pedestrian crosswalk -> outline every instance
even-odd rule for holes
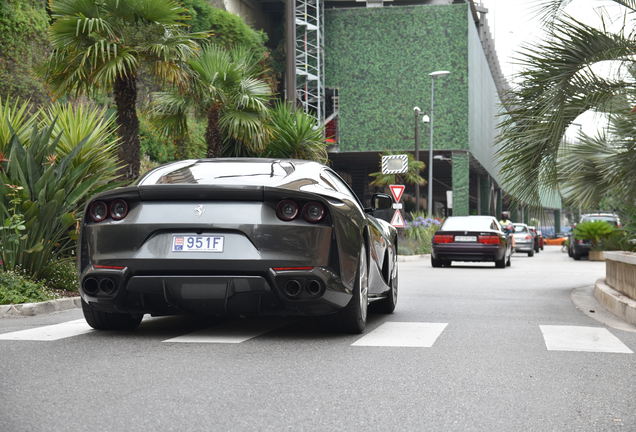
[[[617,337],[604,327],[572,326],[563,325],[537,325],[537,332],[542,335],[547,351],[567,351],[632,354],[632,350]],[[365,334],[348,343],[351,347],[376,347],[433,348],[450,323],[408,322],[396,322],[388,321],[368,330]],[[218,325],[162,340],[167,343],[214,344],[239,344],[294,324],[282,321],[238,320],[224,322]],[[0,341],[56,341],[96,332],[81,319],[61,323],[12,332],[0,333]]]

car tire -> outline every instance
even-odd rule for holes
[[[534,250],[532,250],[527,253],[528,255],[528,257],[533,257],[534,255]]]
[[[581,260],[582,255],[575,252],[572,253],[572,258],[575,260]]]
[[[506,262],[505,253],[504,256],[499,260],[495,260],[495,268],[505,268],[506,266]]]
[[[569,257],[573,257],[573,252],[571,248],[572,247],[568,247],[567,252],[568,250],[568,255]]]
[[[375,310],[381,313],[388,314],[392,314],[394,311],[397,303],[398,291],[398,276],[396,271],[395,277],[391,278],[390,285],[391,289],[389,293],[385,299],[373,303]]]
[[[140,324],[144,315],[142,314],[111,313],[98,310],[86,302],[82,298],[81,303],[83,314],[87,323],[93,328],[99,330],[118,330],[123,331],[136,329]]]
[[[358,269],[352,298],[348,305],[336,315],[338,326],[343,332],[354,334],[359,334],[363,332],[366,326],[368,310],[368,275],[367,254],[365,245],[363,243],[360,254]]]
[[[436,259],[431,256],[431,266],[435,268],[439,268],[442,267],[442,261],[438,259]]]
[[[506,261],[506,266],[510,267],[511,265],[511,260],[512,252],[508,257],[508,259]]]

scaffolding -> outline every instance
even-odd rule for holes
[[[298,102],[305,112],[315,117],[320,125],[324,124],[325,116],[324,60],[324,43],[323,24],[324,4],[323,0],[295,0],[295,32],[296,36],[295,45],[296,98]]]

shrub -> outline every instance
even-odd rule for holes
[[[405,238],[409,244],[413,245],[414,253],[417,254],[424,254],[431,253],[432,249],[432,238],[441,225],[441,222],[437,219],[425,217],[423,213],[410,213],[411,221],[406,222],[407,225],[403,232]]]
[[[23,276],[13,271],[4,272],[0,271],[0,304],[13,304],[35,302],[44,301],[57,298],[51,291],[45,289],[41,284],[28,280]]]
[[[575,238],[579,240],[590,240],[592,249],[597,249],[601,247],[602,241],[612,234],[617,229],[607,222],[599,220],[593,221],[583,222],[577,225],[574,231]]]
[[[115,126],[112,118],[105,117],[104,111],[91,108],[55,105],[48,110],[38,112],[38,125],[32,127],[31,134],[27,136],[13,135],[7,143],[0,141],[0,145],[6,152],[3,157],[8,160],[0,166],[0,217],[14,228],[2,229],[2,266],[4,270],[22,269],[32,278],[37,279],[51,262],[69,256],[75,245],[76,232],[74,227],[81,216],[82,207],[90,195],[117,185],[117,170]],[[11,127],[6,124],[0,124],[0,130]],[[7,235],[13,240],[5,243]],[[0,105],[0,112],[6,106]]]
[[[77,265],[74,259],[62,259],[62,260],[50,263],[43,271],[40,281],[42,284],[48,288],[56,290],[77,291],[79,283],[78,276]]]

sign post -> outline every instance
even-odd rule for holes
[[[404,185],[390,185],[389,188],[394,199],[393,207],[395,210],[394,214],[390,223],[393,226],[397,228],[405,228],[405,222],[401,212],[402,204],[400,203],[405,187]]]

